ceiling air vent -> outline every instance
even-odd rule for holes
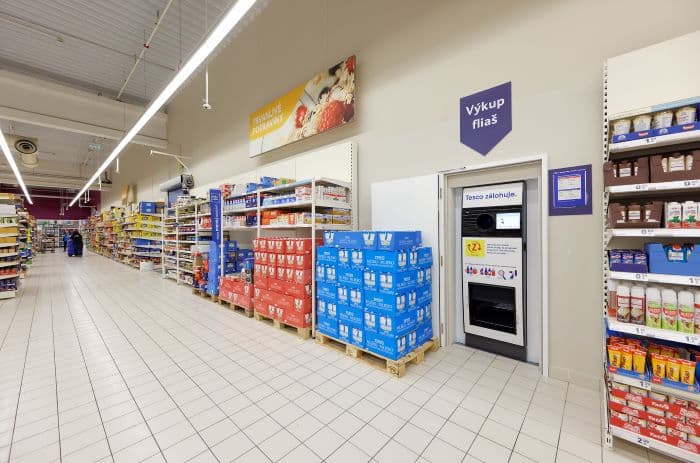
[[[29,168],[34,168],[38,166],[38,160],[37,156],[38,148],[38,140],[35,138],[14,135],[10,135],[8,138],[8,142],[12,147],[16,151],[20,154],[20,162],[25,166]]]

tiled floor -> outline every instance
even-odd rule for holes
[[[0,303],[0,462],[147,462],[271,461],[294,462],[479,462],[659,462],[667,460],[622,442],[612,451],[601,449],[598,393],[558,381],[541,379],[537,368],[456,345],[426,355],[425,364],[409,366],[406,377],[398,380],[323,346],[291,336],[192,295],[188,289],[90,254],[80,259],[57,254],[39,256],[20,298]]]

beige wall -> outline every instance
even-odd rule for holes
[[[297,0],[271,2],[265,11],[210,63],[212,112],[201,112],[202,77],[195,79],[170,103],[168,126],[170,151],[193,156],[192,167],[196,182],[203,184],[294,154],[348,137],[359,143],[360,226],[370,226],[369,186],[375,181],[418,175],[471,164],[547,152],[551,167],[593,163],[595,197],[601,197],[601,159],[602,67],[606,58],[696,30],[700,3],[692,0],[678,0],[667,8],[658,8],[658,2],[644,0],[548,1]],[[601,374],[602,347],[601,294],[601,207],[594,206],[594,216],[554,217],[550,220],[550,278],[551,374],[588,384]],[[320,69],[356,52],[358,63],[357,122],[340,129],[254,159],[247,158],[248,113],[299,83]],[[485,158],[459,143],[458,98],[506,81],[513,83],[513,132]],[[137,182],[140,199],[161,198],[152,188],[178,171],[171,161],[148,160],[135,148],[123,157],[123,175],[116,176],[117,186],[126,179]]]

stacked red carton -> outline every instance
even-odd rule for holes
[[[227,275],[220,278],[219,297],[222,300],[227,301],[240,307],[247,309],[253,309],[253,300],[254,288],[252,282],[247,282],[239,275]]]
[[[255,311],[265,316],[295,327],[311,327],[312,289],[312,249],[313,243],[312,239],[290,238],[258,238],[253,241],[254,259],[254,305]],[[321,245],[320,239],[315,245]]]

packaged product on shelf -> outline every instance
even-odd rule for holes
[[[613,129],[613,135],[621,135],[626,134],[630,132],[631,123],[630,119],[620,119],[612,122]]]
[[[667,128],[671,126],[673,118],[673,113],[669,110],[665,110],[655,113],[653,116],[652,128],[654,129]]]
[[[630,322],[631,318],[631,312],[630,287],[626,284],[619,284],[617,287],[617,307],[616,316],[618,321],[625,322]]]
[[[649,130],[651,127],[651,122],[652,118],[650,114],[637,115],[633,120],[634,131],[637,132]]]
[[[608,291],[607,302],[607,313],[609,317],[613,318],[617,318],[617,281],[610,279],[607,284]]]
[[[667,202],[665,208],[665,226],[672,229],[681,228],[682,214],[682,207],[680,203],[676,202]]]
[[[645,322],[645,287],[638,285],[633,285],[630,291],[630,323],[637,324],[643,325]]]
[[[682,228],[698,228],[697,218],[698,216],[698,203],[691,201],[685,201],[682,205],[682,222],[681,224]]]
[[[689,124],[695,122],[696,118],[696,106],[686,106],[680,108],[675,111],[676,121],[676,125]]]
[[[662,306],[661,290],[657,287],[650,287],[646,289],[646,316],[645,325],[654,328],[661,328]]]
[[[679,292],[677,296],[678,304],[678,321],[677,325],[678,331],[688,333],[694,333],[695,331],[694,321],[695,317],[694,308],[694,296],[690,291],[684,290]]]

